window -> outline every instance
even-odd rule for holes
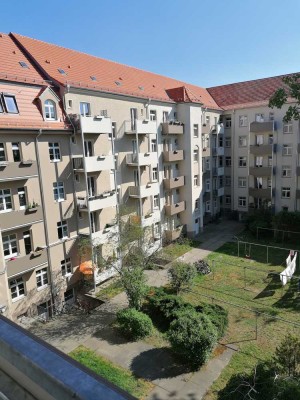
[[[255,184],[255,188],[260,189],[262,188],[263,182],[263,178],[261,177],[255,177],[254,180]]]
[[[107,109],[103,109],[105,110],[100,110],[100,111],[99,115],[107,118],[108,117],[108,113]]]
[[[58,72],[63,75],[66,75],[66,73],[62,68],[58,68]]]
[[[50,161],[56,162],[61,160],[60,154],[60,150],[59,143],[55,142],[49,142],[49,151]]]
[[[163,122],[168,122],[169,118],[169,114],[168,111],[163,111]]]
[[[263,135],[256,135],[255,138],[255,144],[258,145],[263,145],[264,141],[264,139]]]
[[[152,170],[152,179],[153,181],[157,181],[158,179],[158,169],[157,167],[153,167]]]
[[[230,205],[231,203],[231,195],[226,195],[225,198],[225,203],[226,205]]]
[[[48,276],[47,267],[45,268],[43,268],[37,271],[36,270],[36,274],[37,288],[42,288],[48,285]]]
[[[6,158],[4,144],[2,143],[0,143],[0,161],[6,161]]]
[[[156,238],[160,236],[160,223],[158,222],[156,222],[153,227],[153,236],[156,237]]]
[[[225,137],[225,146],[226,148],[230,148],[231,146],[231,137]]]
[[[70,98],[68,101],[68,108],[72,108],[73,104],[72,100]]]
[[[84,102],[80,102],[80,112],[81,116],[90,116],[90,103]]]
[[[206,125],[210,126],[210,116],[207,115],[205,118],[205,121]]]
[[[159,208],[159,197],[158,195],[154,195],[153,198],[153,207],[155,208]]]
[[[198,149],[194,149],[193,154],[193,160],[194,162],[198,162],[199,158],[199,154]]]
[[[248,125],[248,119],[247,115],[241,115],[243,116],[239,116],[239,127],[247,127]]]
[[[282,211],[288,212],[289,208],[286,206],[282,206]]]
[[[269,134],[268,137],[268,144],[273,144],[273,134]]]
[[[152,139],[151,142],[151,150],[152,152],[156,152],[157,150],[157,143],[156,139]]]
[[[239,167],[247,167],[247,157],[245,156],[241,157],[239,157]]]
[[[113,132],[109,133],[108,137],[109,135],[109,139],[114,139],[116,138],[117,128],[116,122],[112,122],[112,131]]]
[[[96,81],[98,79],[94,76],[90,76],[90,78],[92,81]]]
[[[284,198],[290,198],[291,196],[291,191],[290,187],[282,187],[281,194],[283,199]]]
[[[260,113],[256,113],[258,114],[255,114],[255,121],[258,122],[264,122],[264,114]]]
[[[231,117],[226,117],[225,120],[225,128],[231,128]]]
[[[198,137],[199,135],[199,128],[198,124],[194,124],[193,127],[194,137]]]
[[[31,235],[30,230],[23,232],[23,236],[25,251],[26,254],[30,254],[32,250]]]
[[[3,235],[2,240],[3,244],[4,258],[6,259],[17,256],[18,254],[17,242],[15,233],[10,235],[4,236]]]
[[[240,188],[244,188],[246,187],[246,183],[247,183],[246,177],[239,177],[238,180],[238,187]]]
[[[246,207],[246,197],[239,197],[238,199],[238,203],[239,207]]]
[[[263,157],[261,156],[256,156],[255,159],[255,167],[262,167],[263,165]]]
[[[205,184],[206,192],[210,192],[210,181],[208,178],[205,182]]]
[[[0,99],[0,113],[3,113],[4,111],[1,100],[1,97]]]
[[[269,121],[274,121],[274,112],[269,112]]]
[[[0,212],[7,212],[12,210],[12,200],[11,193],[10,189],[0,189]]]
[[[272,167],[273,163],[272,156],[268,156],[268,166],[271,167]]]
[[[63,276],[66,276],[72,274],[72,266],[70,258],[67,258],[61,261],[61,272]]]
[[[175,110],[173,114],[174,115],[174,119],[176,122],[177,118],[177,113]]]
[[[57,119],[56,112],[56,107],[54,101],[47,99],[44,104],[45,110],[45,119],[48,120],[55,120]]]
[[[20,209],[25,209],[26,207],[26,198],[25,187],[21,187],[23,188],[18,188],[18,193],[19,203]]]
[[[198,184],[198,175],[194,175],[194,186],[198,186],[199,182]]]
[[[225,166],[227,167],[231,167],[231,156],[227,156],[226,158],[225,156]]]
[[[75,174],[75,181],[78,183],[80,183],[80,178],[79,174]]]
[[[292,154],[292,145],[290,144],[284,144],[283,146],[282,155],[285,156],[291,156]]]
[[[282,177],[291,177],[291,166],[282,166]]]
[[[15,300],[19,299],[25,296],[25,285],[23,281],[23,278],[17,278],[9,281],[9,285],[11,293],[11,297],[14,301]]]
[[[206,171],[209,171],[210,169],[210,160],[211,159],[207,158],[205,160],[205,167]]]
[[[210,201],[206,201],[205,206],[206,213],[207,211],[209,213],[211,210],[210,205]]]
[[[156,112],[156,110],[150,110],[150,120],[152,121],[156,121],[157,117]]]
[[[74,301],[74,289],[71,289],[67,290],[64,294],[64,300],[67,304],[68,301],[70,303]]]
[[[293,123],[291,122],[287,122],[289,123],[284,123],[283,126],[283,133],[286,134],[292,134],[293,132]]]
[[[245,136],[239,136],[239,147],[246,147],[247,145],[247,137]]]
[[[68,231],[67,222],[63,220],[63,221],[57,223],[58,238],[60,239],[67,238],[68,236]]]
[[[12,150],[14,162],[20,162],[21,160],[20,144],[16,142],[12,143]]]
[[[199,199],[196,199],[195,202],[195,210],[199,210],[200,206],[200,202]]]
[[[231,177],[229,176],[225,176],[225,186],[231,186]]]
[[[54,200],[58,202],[63,201],[65,200],[64,187],[64,183],[62,182],[56,182],[52,184],[54,185],[53,186]]]
[[[14,95],[4,94],[3,93],[3,97],[5,106],[7,113],[12,113],[16,114],[19,113],[19,112],[16,100]]]
[[[268,177],[267,180],[267,187],[270,188],[272,187],[272,181],[270,177]]]

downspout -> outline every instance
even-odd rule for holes
[[[234,171],[235,157],[234,159],[235,153],[235,111],[233,108],[232,113],[232,125],[231,129],[232,133],[231,136],[233,145],[232,146],[232,150],[231,169],[232,180],[231,185],[231,210],[235,209],[234,208],[234,185],[235,181],[234,178],[235,176]]]
[[[52,305],[55,305],[55,295],[53,286],[52,267],[50,253],[50,251],[48,229],[46,214],[45,209],[45,203],[43,185],[41,177],[41,173],[40,160],[38,148],[38,142],[39,136],[41,136],[43,132],[41,128],[38,134],[35,139],[35,148],[37,164],[40,193],[42,206],[43,217],[44,223],[44,231],[46,243],[47,258],[48,266],[49,264],[50,275],[49,273],[50,279],[50,283],[51,297]]]

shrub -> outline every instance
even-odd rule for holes
[[[218,305],[216,305],[204,304],[204,305],[196,307],[196,311],[204,314],[208,316],[213,324],[217,330],[218,338],[219,339],[224,336],[226,329],[228,325],[228,312],[222,307]]]
[[[180,262],[175,262],[170,268],[168,272],[170,279],[170,283],[176,292],[178,294],[182,288],[189,288],[192,284],[194,277],[195,279],[196,273],[196,269],[194,265],[186,263]]]
[[[134,340],[141,339],[151,334],[153,329],[153,325],[151,319],[144,313],[131,308],[120,310],[117,314],[117,320],[121,330],[125,336],[129,338]]]
[[[129,307],[133,308],[140,309],[146,293],[147,292],[146,279],[143,268],[139,266],[132,266],[130,267],[123,267],[120,273],[120,281],[123,287],[128,299],[129,303]]]
[[[200,314],[195,311],[191,312],[191,310],[182,310],[178,314],[178,318],[171,323],[168,335],[170,342],[174,351],[180,355],[195,367],[199,366],[206,362],[217,341],[217,334],[216,329],[208,317],[204,314]]]

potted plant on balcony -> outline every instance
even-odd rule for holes
[[[150,211],[148,211],[145,216],[145,218],[150,218],[152,216],[152,212]]]
[[[27,208],[27,212],[36,212],[38,208],[39,205],[33,200],[33,202],[28,204]]]

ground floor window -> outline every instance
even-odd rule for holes
[[[11,293],[11,296],[13,300],[19,299],[25,296],[25,284],[23,280],[23,278],[17,278],[10,281],[9,280],[9,285]]]
[[[69,289],[71,290],[67,290],[64,294],[64,299],[65,303],[73,303],[75,299],[74,294],[74,289]]]

